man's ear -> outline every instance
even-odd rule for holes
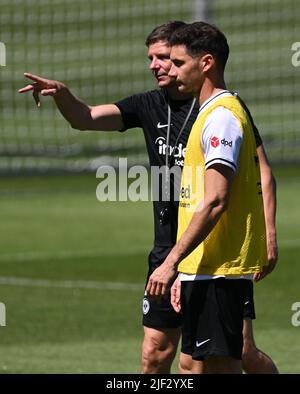
[[[212,55],[208,53],[208,54],[203,55],[199,60],[201,67],[202,71],[205,72],[209,71],[214,65],[215,64],[215,60],[213,56]]]

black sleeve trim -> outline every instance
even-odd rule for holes
[[[118,102],[115,102],[114,105],[116,105],[120,111],[122,118],[122,119],[124,126],[122,129],[118,130],[120,132],[124,132],[129,128],[131,127],[127,127],[124,120],[123,108],[122,107]]]
[[[143,94],[136,94],[123,99],[114,103],[120,110],[124,126],[125,127],[119,131],[124,131],[128,129],[134,128],[141,127],[141,123],[140,116],[141,108],[143,108]]]
[[[209,166],[208,165],[208,164],[212,164],[212,162],[217,161],[217,160],[225,162],[229,164],[236,169],[236,167],[235,163],[232,162],[223,158],[214,158],[205,163],[205,167]]]

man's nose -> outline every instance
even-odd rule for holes
[[[168,73],[168,77],[169,76],[173,78],[176,78],[177,76],[177,75],[174,65],[172,65]]]
[[[158,59],[153,58],[153,59],[150,64],[149,68],[151,69],[149,70],[156,70],[160,67],[159,64]]]

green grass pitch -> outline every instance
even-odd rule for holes
[[[153,235],[151,203],[114,202],[102,203],[97,201],[95,193],[98,181],[94,175],[82,176],[54,177],[10,178],[2,179],[0,189],[1,218],[0,263],[0,301],[6,304],[6,327],[0,327],[0,373],[140,373],[140,350],[142,337],[141,314],[141,303],[143,292],[143,284],[147,269],[147,254],[151,247]],[[294,327],[291,323],[293,302],[300,302],[299,280],[300,272],[300,207],[298,201],[300,192],[299,169],[275,169],[278,183],[278,226],[280,250],[280,259],[276,271],[255,287],[257,318],[254,325],[257,345],[274,359],[281,373],[300,373],[300,327]],[[178,372],[175,364],[172,372]]]

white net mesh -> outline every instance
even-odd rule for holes
[[[121,136],[117,133],[94,133],[78,132],[70,128],[50,99],[43,99],[41,110],[37,110],[32,99],[16,93],[26,82],[22,75],[26,71],[65,82],[75,94],[91,105],[116,101],[131,94],[151,89],[155,86],[149,71],[146,55],[145,38],[154,27],[169,20],[178,19],[188,21],[194,20],[208,13],[210,21],[217,24],[227,36],[231,47],[231,55],[227,70],[228,87],[239,92],[249,106],[264,139],[271,161],[300,161],[299,131],[300,111],[296,110],[300,91],[300,67],[294,67],[291,62],[293,42],[300,41],[300,29],[296,19],[300,13],[300,4],[298,0],[246,0],[211,1],[157,0],[88,0],[1,0],[0,23],[0,40],[6,46],[6,66],[0,68],[1,87],[0,92],[0,171],[5,172],[69,170],[73,171],[94,170],[101,163],[113,160],[119,156],[127,156],[131,162],[147,162],[143,136],[140,130],[133,130]]]
[[[294,67],[292,63],[293,52],[291,50],[292,44],[300,40],[300,26],[299,22],[300,8],[300,2],[296,0],[281,1],[277,0],[232,0],[228,1],[214,0],[212,18],[213,22],[220,27],[227,37],[230,45],[231,53],[227,69],[226,78],[229,87],[239,92],[250,108],[265,143],[269,157],[274,162],[300,162],[300,113],[298,109],[300,96],[300,67]]]

